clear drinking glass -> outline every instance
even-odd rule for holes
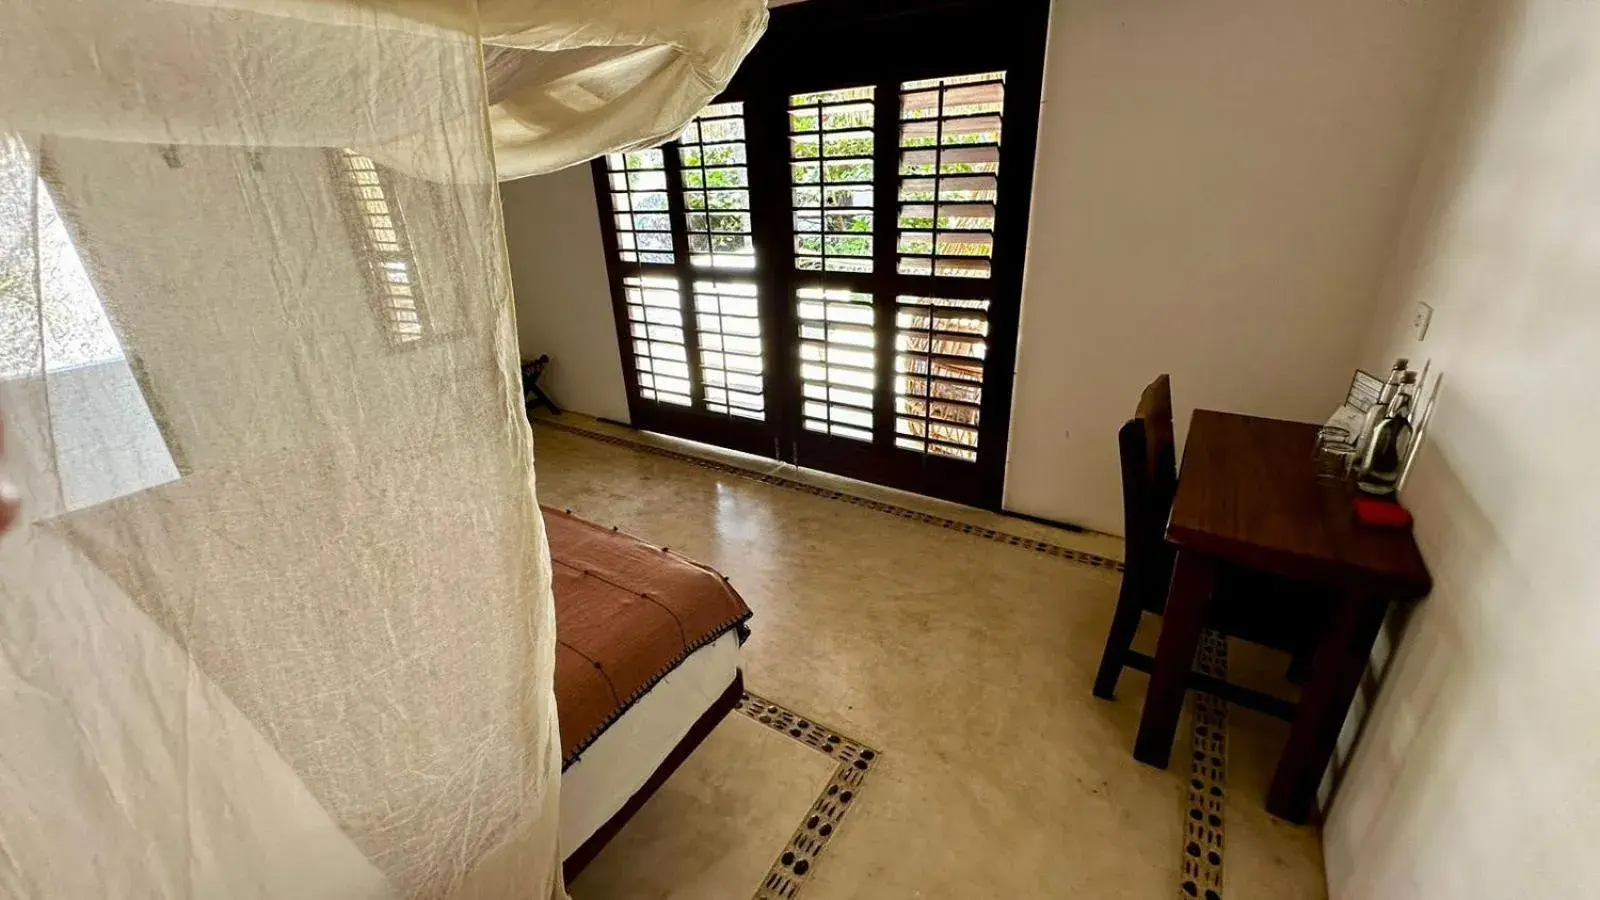
[[[1318,480],[1334,483],[1343,482],[1349,478],[1354,467],[1356,447],[1354,437],[1346,428],[1326,427],[1318,431],[1314,449],[1314,471]]]

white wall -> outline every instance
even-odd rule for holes
[[[540,383],[557,403],[580,413],[627,422],[629,418],[593,184],[588,165],[581,165],[548,175],[506,182],[501,187],[507,243],[513,280],[520,349],[525,361],[547,352],[552,360]]]
[[[1325,827],[1325,854],[1331,894],[1337,900],[1481,900],[1594,897],[1600,889],[1600,752],[1600,568],[1593,545],[1600,528],[1600,479],[1593,464],[1600,437],[1593,411],[1600,382],[1600,38],[1600,5],[1552,0],[1495,0],[1475,26],[1424,170],[1365,357],[1374,364],[1403,351],[1433,361],[1444,382],[1424,450],[1405,493],[1437,587],[1411,620]],[[1417,300],[1435,306],[1431,332],[1421,345],[1409,338],[1409,319]]]
[[[1404,205],[1458,26],[1459,2],[1280,3],[1275,0],[1057,0],[1049,43],[1006,493],[1010,509],[1120,533],[1122,527],[1115,431],[1132,411],[1142,387],[1162,371],[1172,373],[1180,437],[1195,406],[1301,419],[1323,419],[1343,396]]]

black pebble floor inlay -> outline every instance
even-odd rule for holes
[[[1118,560],[1040,540],[925,513],[881,501],[816,487],[796,480],[759,472],[665,448],[596,431],[541,416],[530,419],[534,424],[647,454],[672,459],[697,467],[745,478],[784,489],[847,503],[902,518],[918,521],[981,538],[1020,547],[1090,567],[1119,572],[1124,571],[1124,564]]]
[[[1226,704],[1211,695],[1192,692],[1192,772],[1186,788],[1185,837],[1181,859],[1179,899],[1202,898],[1206,900],[1221,900],[1223,889],[1224,818],[1223,814],[1226,786]],[[1227,640],[1211,630],[1203,634],[1195,669],[1213,677],[1225,679],[1227,668]]]
[[[877,765],[879,752],[810,719],[802,717],[761,697],[747,693],[741,698],[738,709],[742,714],[776,732],[825,754],[837,763],[834,773],[766,875],[755,895],[755,900],[793,900],[808,880],[826,846],[855,800],[870,770]]]

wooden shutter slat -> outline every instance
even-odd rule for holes
[[[956,164],[986,164],[997,165],[999,161],[999,146],[995,144],[961,145],[941,148],[909,149],[902,151],[901,156],[902,165],[924,165],[937,163]]]
[[[934,218],[936,213],[938,218],[956,218],[993,219],[997,210],[993,203],[945,203],[939,204],[925,203],[923,204],[905,204],[900,206],[900,215],[904,217],[921,218]]]
[[[945,137],[978,134],[999,134],[1003,122],[998,114],[979,115],[903,121],[901,128],[902,139],[907,138]]]

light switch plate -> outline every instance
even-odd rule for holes
[[[1415,338],[1419,342],[1425,339],[1430,325],[1433,312],[1431,305],[1425,302],[1419,302],[1416,306],[1412,325]]]

